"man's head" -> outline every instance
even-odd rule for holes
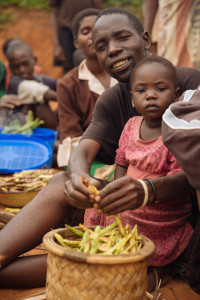
[[[118,8],[110,8],[102,11],[99,15],[95,23],[93,30],[93,42],[99,62],[108,73],[113,77],[122,82],[128,82],[130,78],[131,72],[136,63],[148,55],[148,50],[151,44],[149,35],[143,28],[139,20],[133,14],[126,10]]]
[[[86,58],[89,57],[95,57],[96,59],[96,53],[93,46],[92,39],[92,31],[93,27],[98,15],[99,15],[99,10],[92,8],[88,8],[78,13],[75,17],[73,21],[72,28],[72,32],[74,40],[74,43],[75,47],[81,49],[84,54]]]
[[[17,75],[29,80],[33,79],[34,66],[36,63],[36,57],[34,57],[31,48],[26,44],[22,42],[20,43],[15,43],[10,45],[6,53],[9,61],[11,70],[14,75]]]

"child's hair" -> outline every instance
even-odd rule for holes
[[[92,8],[88,8],[81,11],[82,12],[77,13],[73,20],[72,27],[72,33],[74,37],[77,37],[80,26],[81,21],[86,17],[91,16],[98,16],[100,12],[98,9]]]
[[[30,46],[23,42],[18,42],[20,43],[14,43],[9,46],[6,52],[6,54],[9,61],[12,55],[15,50],[22,49],[26,51],[29,55],[33,57],[33,54],[31,49]]]
[[[116,7],[113,7],[105,9],[104,10],[100,12],[99,16],[97,18],[96,23],[100,17],[104,15],[119,14],[127,16],[130,22],[130,23],[140,36],[144,31],[144,29],[141,23],[137,17],[135,15],[128,11],[124,9]]]
[[[133,79],[135,73],[138,68],[142,65],[146,64],[157,63],[165,67],[169,72],[171,76],[170,77],[172,81],[174,84],[175,89],[176,89],[178,84],[177,80],[177,76],[176,69],[172,63],[168,60],[162,57],[158,56],[147,56],[138,62],[133,69],[131,74],[130,81],[130,86],[131,86]]]
[[[7,56],[7,51],[10,46],[10,45],[15,43],[18,44],[16,43],[21,43],[21,40],[17,38],[10,38],[8,39],[3,43],[2,48],[4,55]]]

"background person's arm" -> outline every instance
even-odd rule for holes
[[[9,95],[4,95],[0,100],[0,110],[3,109],[7,108],[10,109],[14,109],[16,107],[21,105],[22,103],[18,96],[13,94],[7,94]]]
[[[59,35],[58,18],[59,12],[59,8],[57,7],[52,7],[52,14],[51,18],[53,34],[54,48],[54,55],[57,60],[64,62],[66,59],[66,57],[63,49],[61,45],[60,46]]]
[[[150,35],[152,34],[152,31],[153,25],[158,8],[159,5],[158,0],[145,0],[144,3],[144,29],[147,30]]]

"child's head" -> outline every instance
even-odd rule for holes
[[[93,47],[92,40],[92,31],[93,27],[98,15],[99,15],[99,9],[89,8],[83,10],[76,15],[73,21],[72,28],[72,32],[74,39],[74,44],[76,48],[80,48],[84,54],[86,58],[89,57],[96,57],[96,53]]]
[[[34,57],[31,48],[26,44],[22,42],[18,43],[12,43],[8,48],[6,52],[7,58],[8,58],[11,70],[14,75],[17,75],[29,80],[33,79],[34,67],[36,63],[36,57]]]
[[[2,48],[4,54],[7,58],[7,51],[10,46],[18,43],[22,43],[22,41],[20,39],[16,38],[10,38],[8,39],[3,43]]]
[[[173,103],[178,97],[177,79],[176,70],[172,63],[165,58],[159,57],[148,56],[140,61],[135,67],[132,72],[130,83],[131,90],[132,94],[132,100],[133,104],[140,114],[141,113],[146,119],[160,119],[165,111],[171,103]]]

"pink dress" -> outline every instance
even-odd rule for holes
[[[186,247],[191,237],[193,230],[187,218],[191,215],[191,203],[190,199],[186,198],[172,201],[161,202],[157,201],[153,206],[146,206],[140,209],[131,210],[125,211],[119,214],[124,226],[128,223],[133,227],[137,223],[139,233],[149,238],[155,243],[156,247],[155,253],[149,260],[149,266],[163,266],[175,260],[183,251]],[[180,171],[180,167],[173,156],[164,145],[161,136],[151,141],[142,141],[139,136],[140,127],[143,117],[134,117],[129,120],[125,126],[120,138],[119,147],[117,150],[116,161],[117,164],[128,167],[126,175],[136,179],[153,178],[174,174]],[[97,209],[86,209],[84,220],[85,226],[95,226],[99,223],[102,227],[111,224],[114,220],[114,216],[105,216],[98,213]]]

